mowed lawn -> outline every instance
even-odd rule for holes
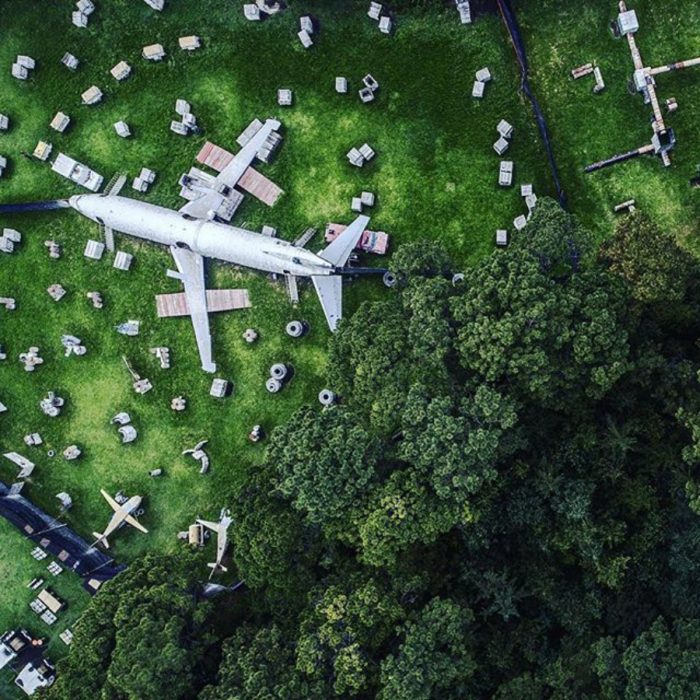
[[[516,5],[529,52],[534,88],[548,118],[559,166],[571,209],[601,237],[608,235],[614,220],[612,208],[617,203],[634,197],[639,206],[675,233],[694,253],[700,253],[700,189],[690,189],[689,181],[700,164],[700,66],[657,76],[657,94],[662,102],[673,95],[679,103],[679,110],[667,117],[666,124],[675,130],[678,142],[672,154],[672,166],[666,170],[658,157],[644,156],[589,175],[583,173],[583,166],[650,143],[652,111],[640,94],[629,94],[628,87],[634,68],[626,39],[614,39],[608,25],[617,17],[617,4],[614,0],[579,3],[544,0],[535,3],[519,0]],[[700,10],[695,0],[667,3],[654,0],[630,0],[627,8],[636,10],[640,27],[635,37],[645,65],[656,66],[700,56]],[[594,61],[600,65],[606,85],[605,91],[597,95],[592,92],[594,82],[591,76],[574,81],[568,72],[574,67]]]
[[[448,247],[463,266],[492,251],[495,228],[506,227],[525,209],[517,191],[497,188],[498,157],[492,150],[497,120],[507,118],[517,129],[509,156],[516,162],[516,183],[532,181],[538,194],[550,193],[548,173],[528,106],[517,94],[518,78],[509,43],[497,15],[481,15],[473,26],[462,27],[452,6],[398,12],[396,35],[386,38],[366,15],[366,2],[296,3],[294,9],[259,24],[244,21],[241,2],[169,0],[166,11],[158,14],[136,0],[100,2],[87,30],[71,27],[72,2],[28,3],[0,0],[3,25],[0,46],[0,111],[11,118],[11,130],[0,135],[0,151],[11,163],[0,183],[0,202],[23,202],[67,196],[82,191],[26,155],[41,138],[110,178],[116,171],[135,176],[143,165],[154,169],[159,176],[146,201],[179,208],[177,181],[206,139],[235,150],[235,138],[254,117],[278,116],[284,124],[284,142],[274,165],[260,168],[286,190],[274,210],[247,198],[234,221],[256,227],[269,223],[291,240],[309,226],[351,221],[350,199],[366,189],[378,194],[371,227],[389,232],[392,248],[411,240],[438,240]],[[72,211],[0,218],[0,226],[17,228],[25,238],[15,255],[0,255],[0,295],[17,298],[17,310],[0,309],[0,338],[9,358],[0,364],[0,399],[10,410],[0,416],[0,451],[17,450],[38,464],[23,493],[53,515],[58,512],[57,492],[69,491],[75,503],[66,520],[85,538],[105,526],[111,513],[98,489],[144,495],[148,535],[124,530],[114,539],[112,552],[121,563],[149,550],[171,551],[180,545],[175,536],[198,516],[216,518],[244,477],[262,459],[264,444],[252,445],[245,436],[256,422],[269,431],[304,403],[314,403],[324,381],[329,333],[313,291],[303,285],[301,307],[293,309],[282,286],[260,274],[210,263],[210,287],[248,287],[254,308],[212,318],[217,375],[234,381],[234,395],[221,401],[208,396],[211,377],[201,371],[189,319],[156,319],[154,293],[180,290],[164,273],[172,264],[167,251],[118,236],[118,248],[136,255],[131,272],[113,270],[110,255],[98,263],[82,257],[86,240],[100,236],[95,227]],[[33,623],[24,587],[29,570],[5,575],[1,625]],[[185,139],[168,131],[177,97],[188,99],[205,133]],[[361,280],[346,287],[347,314],[363,300],[390,293],[378,280]],[[270,364],[282,361],[294,365],[295,378],[278,396],[263,389]],[[124,447],[109,419],[119,411],[130,412],[140,438]],[[304,52],[296,37],[299,16],[308,11],[318,22],[315,47]],[[36,57],[38,68],[26,84],[10,78],[10,65],[18,52]],[[362,171],[350,167],[344,153],[367,140],[378,154]],[[180,452],[207,438],[211,473],[199,476],[197,464]],[[62,416],[49,420],[39,410],[39,400],[51,389],[67,400]],[[470,98],[474,72],[487,65],[495,76],[482,102]],[[122,356],[155,385],[146,396],[135,396]],[[381,84],[375,103],[362,106],[356,92],[369,71]],[[89,351],[85,357],[64,357],[60,338],[65,332],[82,338]],[[46,362],[33,373],[24,373],[17,355],[35,344]],[[310,321],[310,335],[294,341],[284,334],[285,324],[296,317]],[[162,63],[149,63],[140,57],[142,46],[161,41],[169,55]],[[106,93],[103,104],[82,107],[79,94],[94,83]],[[178,49],[177,37],[193,33],[202,36],[203,48],[191,55]],[[162,371],[148,348],[161,345],[171,347],[173,369]],[[31,546],[0,530],[5,559]],[[114,326],[129,319],[141,320],[141,334],[133,339],[117,334]],[[130,79],[118,84],[108,70],[123,58],[134,67]],[[73,119],[64,135],[50,131],[48,122],[59,109]],[[294,90],[294,107],[278,108],[275,91],[283,86]],[[74,442],[85,452],[77,462],[65,462],[60,452]],[[188,411],[175,415],[169,408],[171,397],[182,394],[188,398]],[[43,241],[51,239],[62,244],[63,258],[50,261]],[[63,284],[69,294],[56,304],[45,291],[53,283]],[[21,437],[37,430],[45,441],[40,448],[25,448]],[[74,74],[59,63],[66,50],[83,62]],[[106,308],[94,310],[84,295],[93,289],[102,292]],[[123,118],[135,136],[122,141],[111,125]],[[334,91],[335,75],[348,76],[351,92],[340,96]],[[250,325],[261,332],[258,344],[246,346],[241,334]],[[11,483],[17,471],[4,459],[0,461],[0,479]],[[147,472],[162,467],[166,476],[153,480]],[[122,194],[142,197],[127,187]],[[311,247],[322,247],[320,233]]]

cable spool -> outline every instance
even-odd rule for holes
[[[323,389],[318,396],[319,402],[325,407],[335,404],[337,398],[335,393],[328,389]]]
[[[382,278],[384,285],[390,288],[395,286],[398,280],[394,273],[390,271],[386,271]]]
[[[305,321],[293,320],[286,325],[286,333],[291,337],[296,338],[300,338],[308,332],[308,325]]]
[[[275,379],[281,382],[283,380],[287,377],[288,373],[288,369],[286,365],[282,363],[276,363],[271,366],[270,371],[270,377]]]
[[[47,456],[51,458],[55,457],[56,453],[56,451],[52,449],[51,449],[47,451]]]
[[[280,391],[282,387],[282,383],[277,379],[271,376],[265,383],[266,390],[270,393],[276,393]]]

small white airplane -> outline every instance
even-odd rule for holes
[[[272,132],[280,128],[280,121],[268,119],[258,131],[209,184],[198,183],[193,188],[199,195],[176,211],[109,193],[76,195],[67,199],[23,205],[1,205],[0,213],[13,213],[70,207],[102,226],[108,248],[113,249],[113,233],[118,232],[141,239],[168,246],[178,271],[168,270],[167,275],[182,281],[188,309],[193,325],[203,370],[210,373],[217,371],[213,358],[205,282],[204,259],[211,258],[261,271],[293,277],[307,277],[312,280],[332,332],[342,317],[342,276],[360,273],[383,273],[383,270],[347,268],[346,264],[369,222],[369,217],[360,215],[334,240],[317,254],[278,238],[239,228],[217,220],[215,212],[249,167]]]
[[[209,578],[211,578],[215,572],[219,570],[225,572],[229,570],[222,564],[223,558],[226,552],[228,545],[227,531],[232,522],[229,511],[225,509],[221,511],[219,523],[199,519],[195,522],[217,533],[217,548],[216,561],[207,565],[212,571]]]
[[[138,520],[131,514],[138,510],[142,502],[142,496],[134,496],[129,499],[122,505],[118,504],[105,490],[101,489],[101,494],[115,512],[103,533],[93,532],[93,536],[97,538],[93,545],[103,544],[105,548],[109,548],[108,537],[125,524],[127,524],[139,530],[144,533],[148,533],[148,530],[138,522]]]

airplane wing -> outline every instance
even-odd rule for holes
[[[343,267],[359,241],[369,222],[370,218],[366,216],[360,215],[334,240],[324,249],[320,251],[319,256],[328,262],[338,267]]]
[[[212,344],[207,306],[203,256],[186,249],[171,246],[171,252],[179,272],[178,277],[183,283],[187,306],[192,321],[203,369],[207,372],[216,372],[216,366],[212,358]]]
[[[279,129],[281,125],[279,121],[269,118],[251,139],[233,158],[214,179],[210,186],[200,188],[200,196],[186,203],[179,211],[195,218],[207,218],[209,211],[216,211],[226,198],[220,191],[226,187],[233,188],[238,182],[251,164],[271,133]]]
[[[197,522],[207,528],[216,532],[218,532],[219,528],[219,523],[198,519],[197,518]]]
[[[215,185],[214,189],[222,185],[232,187],[236,185],[256,156],[272,132],[278,130],[281,125],[279,121],[272,119],[267,119],[263,125],[251,139],[234,157],[231,161],[219,174],[215,179]]]
[[[117,512],[121,510],[121,506],[108,494],[105,490],[101,489],[101,493],[106,501],[107,501],[114,511]]]
[[[342,317],[342,277],[339,275],[317,275],[311,277],[329,326],[332,332],[336,330],[337,324]]]
[[[130,515],[126,515],[124,519],[126,523],[142,532],[147,534],[148,530],[142,525],[140,523],[137,519]]]

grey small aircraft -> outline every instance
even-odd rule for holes
[[[127,524],[145,533],[149,531],[142,525],[138,521],[133,515],[139,508],[142,502],[142,496],[134,496],[128,499],[125,503],[121,505],[114,500],[105,490],[101,489],[101,494],[113,509],[114,513],[103,533],[93,532],[93,536],[97,538],[93,546],[101,543],[105,548],[109,548],[108,537],[125,524]]]
[[[229,571],[222,563],[222,562],[228,546],[228,540],[227,531],[232,522],[229,511],[225,509],[221,511],[219,523],[201,519],[197,519],[197,523],[217,533],[217,548],[216,561],[207,565],[212,570],[209,579],[213,576],[216,571]]]

